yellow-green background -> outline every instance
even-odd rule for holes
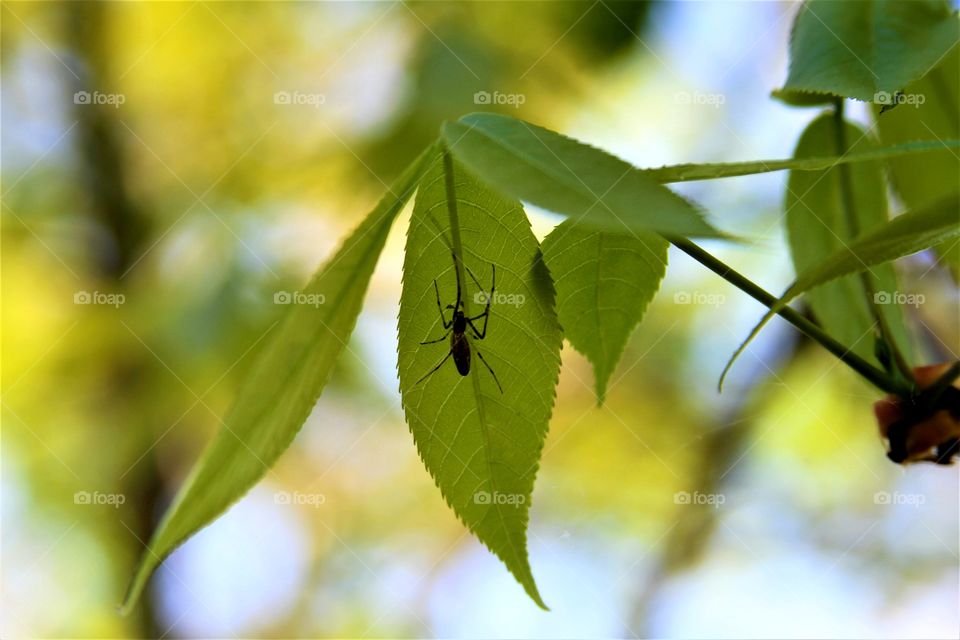
[[[879,394],[782,323],[774,323],[741,360],[721,397],[714,386],[724,361],[762,309],[681,254],[671,252],[667,279],[614,374],[604,408],[595,408],[589,364],[568,347],[531,512],[530,561],[550,614],[537,609],[498,561],[470,536],[445,505],[417,456],[398,403],[395,330],[406,215],[398,221],[374,275],[364,311],[331,384],[291,449],[253,492],[169,559],[134,615],[121,619],[115,610],[149,530],[220,422],[258,341],[283,311],[274,294],[295,291],[449,118],[491,107],[474,103],[475,91],[523,96],[523,105],[492,107],[600,145],[640,165],[787,157],[814,110],[792,109],[767,98],[786,76],[786,41],[796,5],[764,2],[638,5],[623,3],[14,3],[2,5],[2,581],[3,637],[812,637],[956,637],[958,630],[958,469],[898,468],[885,460],[869,407]],[[757,239],[755,245],[707,247],[773,291],[792,277],[779,212],[786,176],[782,173],[682,186],[726,230]],[[902,290],[925,298],[908,312],[924,362],[957,357],[957,290],[924,255],[900,263]],[[77,90],[124,96],[118,107],[74,104]],[[679,491],[723,496],[719,508],[676,504]],[[77,491],[124,496],[122,506],[75,504]],[[74,304],[78,292],[124,295],[118,306]],[[323,95],[322,104],[276,104],[276,92]],[[530,210],[535,231],[541,239],[559,219]],[[313,496],[319,506],[282,504],[281,494]],[[868,111],[854,104],[851,116],[870,126]]]

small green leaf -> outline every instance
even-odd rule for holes
[[[452,510],[483,543],[499,557],[536,603],[545,608],[536,586],[527,557],[526,530],[533,486],[552,410],[559,371],[561,336],[554,309],[554,291],[529,223],[519,202],[505,199],[445,153],[436,157],[420,187],[408,232],[398,326],[399,340],[398,366],[403,406],[420,456]],[[451,354],[451,336],[443,324],[452,322],[452,305],[456,305],[458,282],[464,311],[484,337],[480,339],[468,325],[465,333],[469,348],[469,373],[461,376]],[[479,318],[489,301],[489,317]],[[462,257],[455,265],[452,254]]]
[[[884,147],[875,147],[853,150],[841,156],[831,155],[827,156],[741,162],[733,163],[681,164],[643,170],[658,182],[667,183],[715,179],[757,174],[785,170],[808,171],[820,171],[841,164],[850,164],[890,158],[902,158],[903,163],[914,163],[914,155],[927,154],[923,159],[932,158],[945,153],[955,153],[954,149],[960,149],[960,139],[954,134],[942,136],[938,140],[908,142],[906,137],[899,140],[900,144]]]
[[[881,107],[877,105],[874,110],[880,137],[886,143],[899,143],[909,140],[928,140],[935,141],[960,138],[960,47],[955,47],[937,66],[921,79],[904,89],[900,106],[880,113]],[[960,155],[954,150],[944,150],[913,158],[891,157],[888,163],[894,188],[908,208],[917,209],[960,190]],[[960,281],[960,242],[952,241],[936,249],[940,258],[951,270],[955,279]]]
[[[178,546],[199,529],[207,525],[256,484],[291,443],[319,397],[356,322],[371,275],[394,219],[415,189],[432,151],[428,149],[396,182],[391,190],[319,271],[302,292],[305,297],[320,300],[321,304],[291,304],[281,324],[273,330],[247,375],[234,404],[222,422],[222,427],[195,466],[155,531],[135,573],[122,608],[127,613],[134,606],[152,572]]]
[[[790,171],[784,205],[788,238],[795,271],[801,274],[854,238],[855,230],[863,233],[888,221],[886,187],[881,165],[876,161],[857,163],[847,168],[852,194],[852,211],[847,212],[842,194],[842,170],[839,166],[822,171]],[[861,275],[850,275],[824,285],[810,292],[807,298],[820,326],[862,358],[875,361],[873,337],[875,321],[871,307],[873,294],[866,291]],[[837,150],[836,120],[829,112],[814,120],[802,134],[795,153],[798,158],[821,155]],[[884,316],[900,352],[909,354],[909,341],[899,304],[883,304],[876,307]],[[871,270],[875,293],[893,296],[898,291],[896,275],[891,265],[880,265]],[[874,143],[856,125],[845,123],[845,137],[852,153],[872,148]],[[852,230],[848,216],[852,216],[856,226]]]
[[[802,273],[777,301],[772,306],[729,360],[721,377],[721,382],[733,363],[771,318],[796,297],[820,285],[849,274],[861,272],[870,268],[931,247],[960,236],[960,199],[955,195],[922,209],[903,214],[884,224],[874,228],[837,250]]]
[[[806,0],[797,14],[791,35],[789,76],[783,90],[791,98],[790,92],[828,94],[883,104],[889,102],[897,92],[925,74],[957,43],[960,36],[960,23],[946,0],[916,0],[908,1],[864,0],[854,2],[830,0]]]
[[[465,116],[459,121],[444,123],[443,136],[455,157],[485,181],[502,192],[598,228],[616,232],[631,231],[635,232],[652,231],[679,236],[722,237],[705,219],[702,212],[691,203],[661,185],[645,172],[607,153],[554,132],[508,116],[478,113]]]
[[[575,348],[586,356],[594,366],[598,402],[603,403],[609,379],[619,360],[630,334],[641,320],[648,305],[658,290],[666,270],[668,242],[655,233],[611,233],[583,227],[572,220],[566,220],[554,229],[543,241],[544,260],[554,280],[557,293],[557,313],[565,336]]]

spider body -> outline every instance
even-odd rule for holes
[[[450,340],[450,352],[452,356],[457,370],[461,376],[467,376],[470,370],[471,358],[470,346],[465,334],[466,326],[465,317],[462,312],[458,312],[455,317]],[[458,332],[458,326],[462,327]]]
[[[434,284],[437,305],[443,327],[447,332],[439,338],[421,342],[422,345],[433,344],[446,340],[449,335],[450,348],[447,354],[434,368],[417,381],[416,385],[425,380],[438,370],[451,356],[458,372],[461,376],[468,376],[471,366],[471,348],[468,336],[470,333],[475,340],[485,339],[495,286],[495,266],[491,262],[492,278],[490,293],[485,295],[486,303],[484,312],[472,317],[465,314],[459,275],[457,277],[457,296],[455,304],[449,304],[444,308],[440,301],[439,289],[435,279]],[[479,350],[475,350],[478,358],[490,373],[502,394],[503,390],[496,375]],[[479,289],[481,286],[471,271],[464,266],[465,271],[469,274]],[[457,256],[452,252],[455,274],[459,272]],[[483,320],[483,330],[477,328],[473,321]],[[452,310],[452,316],[448,322],[444,310]]]

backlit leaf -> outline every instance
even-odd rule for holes
[[[846,97],[871,102],[886,103],[911,82],[923,76],[957,43],[960,36],[960,22],[946,0],[914,0],[908,1],[862,0],[857,1],[807,0],[800,8],[791,33],[789,76],[782,92],[805,92]]]
[[[659,182],[666,183],[715,179],[765,173],[784,170],[819,171],[841,164],[851,164],[881,159],[897,158],[904,164],[913,163],[917,155],[925,160],[947,153],[955,153],[960,147],[959,133],[940,136],[938,140],[922,141],[906,141],[926,136],[915,135],[898,139],[899,144],[883,147],[874,147],[852,150],[842,155],[826,155],[810,157],[726,163],[686,164],[673,165],[643,170]]]
[[[443,133],[446,143],[457,158],[487,183],[504,193],[574,219],[583,224],[616,232],[656,231],[667,235],[717,237],[723,236],[706,221],[702,212],[691,203],[660,184],[647,173],[612,155],[557,133],[508,116],[479,113],[465,116],[458,121],[445,123]]]
[[[902,103],[895,108],[881,111],[882,107],[876,106],[875,111],[880,138],[886,143],[900,143],[910,140],[925,140],[936,141],[960,138],[960,46],[955,48],[923,78],[904,89]],[[917,209],[960,190],[960,153],[955,148],[913,157],[890,157],[887,162],[894,188],[908,208]],[[960,281],[960,242],[954,240],[936,248],[940,258],[951,270],[956,280]]]
[[[316,403],[355,324],[373,270],[394,219],[414,190],[431,154],[429,149],[397,180],[390,191],[300,293],[305,304],[291,303],[285,316],[259,352],[242,385],[236,400],[224,419],[220,430],[210,443],[156,529],[134,575],[123,605],[126,612],[135,604],[152,572],[172,551],[196,531],[212,521],[255,485],[288,447]]]
[[[448,504],[473,533],[500,558],[536,603],[543,606],[528,561],[526,529],[534,482],[553,404],[558,377],[561,336],[554,309],[554,292],[529,223],[520,204],[498,194],[448,155],[437,155],[420,188],[408,232],[398,326],[399,340],[398,366],[403,407],[420,456]],[[444,323],[453,320],[447,305],[456,305],[458,280],[465,314],[477,318],[490,300],[489,317],[474,320],[477,331],[486,333],[482,340],[467,326],[470,357],[468,375],[459,374]],[[452,252],[463,259],[456,269]]]
[[[822,171],[790,171],[784,204],[788,240],[795,269],[798,274],[814,266],[853,238],[856,231],[863,233],[888,221],[885,183],[882,167],[876,160],[845,167],[852,192],[852,211],[847,212],[841,191],[842,170],[840,166]],[[807,299],[819,324],[830,334],[866,360],[875,360],[873,339],[875,320],[869,305],[873,303],[873,293],[868,293],[859,273],[843,277],[810,291]],[[835,119],[829,112],[814,120],[803,133],[795,151],[796,157],[819,156],[838,151]],[[878,304],[876,308],[883,314],[901,352],[909,353],[909,342],[901,311],[898,304]],[[898,288],[892,265],[880,265],[871,269],[872,285],[879,301],[893,300]],[[874,145],[859,127],[846,122],[844,135],[851,153],[869,149]],[[851,230],[848,215],[854,219],[855,227]]]
[[[668,242],[658,235],[650,232],[637,234],[608,232],[583,227],[568,219],[555,228],[543,241],[544,259],[554,280],[557,293],[557,312],[565,336],[576,349],[588,357],[594,367],[598,402],[603,402],[609,379],[619,360],[630,335],[643,316],[644,312],[658,290],[666,270]]]
[[[736,359],[771,318],[792,300],[803,293],[837,278],[864,270],[960,237],[960,198],[952,196],[920,210],[903,214],[884,224],[873,229],[850,242],[799,275],[797,279],[771,307],[730,359],[724,371],[724,376]]]

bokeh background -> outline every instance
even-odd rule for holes
[[[274,294],[298,289],[447,120],[475,110],[499,110],[589,141],[641,165],[786,157],[817,109],[792,109],[768,98],[785,77],[787,38],[797,4],[771,2],[654,4],[591,1],[552,3],[2,3],[2,592],[4,637],[958,637],[958,468],[897,467],[885,460],[870,409],[878,393],[781,322],[774,322],[740,362],[722,396],[714,388],[724,360],[762,312],[760,307],[678,252],[671,252],[667,279],[615,373],[605,406],[595,407],[589,363],[566,346],[557,402],[533,499],[529,555],[549,612],[539,611],[507,572],[453,517],[421,464],[402,417],[396,379],[396,321],[406,215],[398,220],[378,266],[356,331],[328,388],[292,447],[254,491],[174,554],[153,580],[144,603],[127,619],[115,611],[151,527],[216,429],[260,340],[283,312]],[[770,290],[780,290],[793,276],[779,221],[785,173],[681,185],[724,229],[756,240],[740,246],[705,245]],[[925,255],[901,260],[902,288],[926,300],[908,311],[924,363],[958,357],[957,288]],[[541,239],[559,219],[529,210]],[[475,104],[480,90],[504,104]],[[852,104],[851,117],[867,122],[867,110]]]

